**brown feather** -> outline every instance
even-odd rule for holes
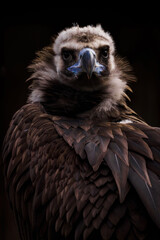
[[[123,236],[139,238],[140,239],[148,234],[146,228],[150,233],[153,225],[142,228],[139,224],[137,215],[130,208],[140,203],[139,196],[145,207],[142,211],[140,215],[145,216],[147,225],[151,221],[144,209],[146,208],[155,223],[159,226],[160,213],[159,198],[160,194],[159,177],[160,173],[159,168],[159,149],[158,140],[156,140],[157,132],[153,137],[152,142],[152,131],[148,125],[136,123],[126,125],[118,123],[95,122],[90,120],[87,122],[81,119],[77,120],[69,118],[57,117],[52,117],[44,112],[43,107],[37,104],[30,104],[25,106],[16,113],[5,139],[6,143],[4,150],[4,154],[5,176],[8,188],[9,197],[16,216],[22,238],[24,233],[27,239],[35,239],[35,235],[41,238],[48,238],[46,236],[57,239],[65,237],[71,239],[91,238],[114,239],[117,235],[119,239],[123,239]],[[135,187],[137,194],[131,195]],[[135,203],[128,204],[131,198]],[[126,231],[122,230],[126,225]],[[28,225],[23,224],[24,220]],[[36,230],[41,228],[41,232]],[[144,223],[143,216],[141,221]]]
[[[128,141],[128,146],[129,150],[133,151],[140,154],[141,155],[143,155],[151,159],[153,159],[153,155],[151,150],[146,142],[142,139],[137,139],[139,138],[133,139],[134,138],[129,138]]]
[[[148,211],[151,215],[153,219],[157,224],[159,227],[160,225],[160,203],[160,186],[159,179],[156,177],[157,176],[148,170],[148,172],[150,179],[151,183],[151,187],[137,175],[134,171],[135,170],[130,169],[129,174],[129,179],[135,188],[143,202]]]
[[[136,173],[137,171],[137,175],[138,173],[140,177],[141,176],[151,188],[151,183],[148,175],[145,159],[141,156],[135,153],[131,152],[129,152],[129,156],[130,166]]]
[[[117,155],[110,150],[108,149],[106,156],[105,155],[105,160],[108,165],[109,166],[111,170],[117,185],[119,193],[120,201],[123,202],[128,191],[128,185],[127,181],[129,168],[121,161]]]

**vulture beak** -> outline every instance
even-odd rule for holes
[[[74,73],[75,77],[76,76],[80,75],[78,74],[84,72],[87,74],[88,79],[90,79],[92,75],[93,72],[98,73],[96,74],[101,75],[101,72],[105,70],[105,66],[104,66],[97,62],[96,58],[96,54],[93,49],[89,48],[85,48],[81,50],[79,54],[78,61],[73,65],[67,68],[70,72]]]
[[[86,48],[84,49],[80,52],[81,65],[84,72],[86,72],[88,79],[90,79],[92,75],[93,70],[95,65],[96,60],[95,53],[92,49]]]

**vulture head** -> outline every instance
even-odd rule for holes
[[[126,109],[125,100],[126,95],[125,91],[130,88],[126,84],[134,78],[130,73],[130,67],[126,62],[115,54],[115,49],[114,42],[110,34],[104,31],[100,25],[94,26],[96,27],[90,26],[82,27],[76,26],[66,29],[59,33],[50,46],[45,48],[37,54],[37,57],[29,68],[34,72],[30,78],[31,80],[32,78],[31,91],[27,102],[39,102],[43,105],[47,112],[55,115],[76,116],[103,118],[118,119],[120,118],[120,110]]]

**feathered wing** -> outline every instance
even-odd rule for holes
[[[37,104],[28,104],[22,108],[14,115],[5,139],[4,152],[5,180],[10,201],[18,222],[20,234],[22,239],[53,239],[53,237],[60,239],[130,239],[131,235],[135,239],[145,239],[146,235],[152,230],[156,231],[160,226],[160,137],[160,130],[141,123],[124,124],[120,123],[111,123],[87,121],[82,119],[71,119],[63,117],[57,117],[46,114],[42,106]],[[150,216],[156,225],[153,224],[149,216]]]

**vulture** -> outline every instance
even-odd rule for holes
[[[149,125],[127,105],[128,100],[127,91],[131,91],[130,84],[135,78],[130,64],[116,53],[114,41],[110,33],[105,31],[100,25],[89,25],[82,27],[75,25],[60,32],[54,37],[50,45],[40,50],[29,67],[31,72],[29,80],[30,84],[27,102],[14,114],[4,140],[3,149],[3,161],[5,185],[8,198],[16,220],[21,240],[110,240],[160,239],[160,128]]]

